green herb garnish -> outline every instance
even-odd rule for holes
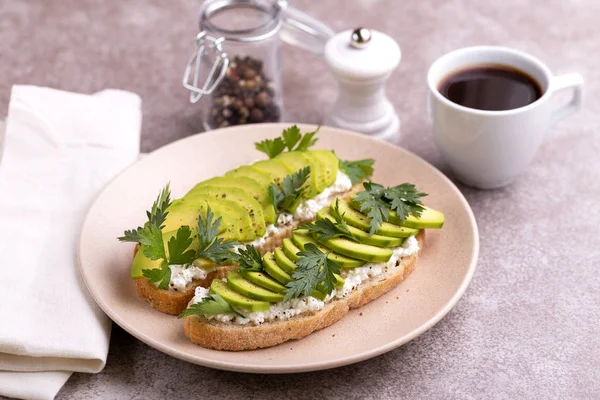
[[[327,218],[320,219],[314,222],[303,223],[296,229],[305,229],[319,241],[323,241],[338,237],[342,237],[358,242],[358,240],[350,231],[348,226],[343,218],[344,214],[340,214],[339,207],[339,199],[336,199],[334,208],[329,211],[334,220],[333,221]]]
[[[388,220],[390,211],[395,211],[403,223],[410,214],[419,217],[424,209],[420,198],[428,195],[425,193],[419,192],[413,184],[405,183],[392,187],[387,188],[381,185],[370,182],[363,182],[365,190],[358,193],[352,201],[358,204],[361,212],[366,212],[367,216],[371,218],[370,225],[370,233],[375,234],[383,222]]]
[[[159,268],[142,270],[142,275],[148,279],[150,283],[159,283],[158,289],[167,289],[171,276],[171,270],[168,265],[186,265],[199,258],[207,259],[217,264],[236,259],[237,254],[232,252],[232,247],[238,243],[217,238],[221,221],[221,216],[213,222],[214,214],[208,205],[206,218],[200,217],[195,233],[198,237],[198,250],[190,249],[194,239],[194,232],[187,225],[181,226],[169,240],[166,247],[163,238],[162,228],[168,213],[167,209],[171,203],[169,185],[165,186],[154,203],[151,210],[146,212],[148,220],[143,226],[136,229],[125,231],[124,236],[117,239],[126,242],[137,242],[143,245],[143,254],[154,261],[163,260]]]
[[[164,259],[160,268],[142,270],[143,276],[148,278],[151,283],[159,282],[158,289],[166,289],[170,281],[171,273],[170,265],[186,265],[199,258],[207,259],[217,264],[221,264],[227,261],[236,261],[238,255],[231,250],[237,243],[217,237],[221,220],[221,216],[213,222],[214,214],[208,205],[206,218],[200,216],[196,230],[198,237],[198,250],[187,250],[193,241],[192,230],[187,226],[180,227],[168,243],[169,256],[165,255],[162,233],[155,225],[149,225],[153,234],[152,240],[145,243],[148,247],[144,250],[144,254],[153,260]]]
[[[349,161],[339,160],[339,168],[351,179],[352,184],[356,184],[362,181],[371,177],[373,173],[373,169],[374,159],[361,159],[363,160]]]
[[[336,281],[335,274],[340,274],[340,266],[336,263],[328,259],[329,252],[325,253],[321,252],[317,246],[311,242],[305,245],[304,250],[298,253],[299,258],[296,262],[297,268],[292,275],[293,280],[287,283],[286,286],[284,301],[303,295],[307,296],[314,291],[317,286],[322,283],[324,291],[328,294],[332,292]]]
[[[143,227],[138,227],[137,229],[127,230],[124,232],[124,236],[117,238],[123,242],[134,242],[141,243],[140,235],[141,231],[152,225],[158,226],[159,230],[163,228],[163,224],[168,213],[167,210],[171,203],[170,196],[170,192],[169,183],[163,189],[154,203],[150,211],[146,211],[146,213],[148,220]],[[144,235],[148,236],[148,232]]]
[[[245,248],[239,248],[239,254],[237,258],[237,262],[239,262],[239,269],[245,271],[255,271],[259,272],[263,270],[263,265],[261,253],[252,245],[246,245]]]
[[[190,306],[178,315],[178,318],[182,318],[186,316],[201,315],[235,314],[237,314],[225,300],[219,295],[213,292],[211,295],[205,298],[200,302],[194,304]]]
[[[309,149],[319,140],[314,137],[320,128],[320,126],[314,131],[302,135],[299,128],[295,125],[291,127],[283,130],[282,137],[278,137],[274,139],[266,139],[255,144],[256,149],[268,155],[269,158],[273,158],[282,153],[287,148],[288,151],[303,151]]]
[[[268,189],[269,197],[275,208],[278,213],[286,211],[292,213],[293,213],[305,192],[306,189],[305,184],[311,172],[311,168],[307,166],[290,175],[286,176],[283,181],[281,187],[271,183]]]
[[[233,247],[240,244],[236,242],[217,237],[222,219],[221,215],[213,222],[214,215],[210,207],[211,206],[207,206],[207,213],[206,218],[199,218],[198,225],[196,229],[198,236],[198,249],[194,259],[199,258],[207,259],[217,264],[221,264],[228,261],[237,261],[237,254],[233,252]]]

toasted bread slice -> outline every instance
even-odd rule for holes
[[[417,237],[420,249],[418,253],[399,259],[399,267],[385,279],[373,278],[363,283],[348,296],[340,299],[334,299],[327,303],[323,309],[311,314],[301,314],[286,321],[268,322],[256,326],[236,325],[232,323],[225,323],[196,316],[188,316],[184,318],[184,333],[193,342],[210,349],[234,351],[251,350],[274,346],[290,340],[303,338],[313,332],[329,326],[340,320],[352,309],[358,308],[378,298],[400,284],[414,269],[424,244],[424,232],[420,231]]]
[[[229,266],[219,266],[204,279],[192,281],[183,292],[170,289],[165,290],[159,289],[145,278],[141,278],[134,281],[138,296],[143,300],[148,302],[154,308],[161,312],[173,315],[177,315],[187,308],[188,303],[194,296],[195,288],[198,286],[209,287],[213,279],[218,279],[223,278],[233,269],[238,265],[231,265]],[[282,245],[283,239],[291,237],[293,230],[301,223],[307,221],[292,221],[286,228],[269,237],[262,246],[257,246],[258,250],[263,254],[269,252]],[[334,197],[348,200],[351,195],[363,189],[361,184],[355,184],[349,192]]]

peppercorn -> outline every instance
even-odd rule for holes
[[[266,92],[262,91],[255,98],[255,102],[257,106],[264,109],[268,105],[270,104],[271,100],[271,98]]]
[[[250,114],[250,120],[253,122],[262,122],[263,120],[263,113],[260,109],[256,108],[253,108]]]

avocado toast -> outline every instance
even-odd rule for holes
[[[139,296],[161,312],[176,315],[184,310],[198,286],[208,287],[215,278],[222,278],[238,264],[234,256],[224,254],[237,253],[239,248],[251,243],[261,254],[271,251],[282,244],[283,239],[291,236],[292,230],[302,222],[314,220],[317,211],[336,197],[348,198],[361,181],[372,174],[372,160],[348,161],[339,160],[332,151],[308,149],[316,142],[315,132],[303,134],[294,126],[283,131],[283,138],[268,139],[256,144],[256,148],[268,154],[269,159],[262,160],[227,171],[223,176],[214,177],[196,184],[181,198],[171,201],[168,186],[159,195],[151,210],[147,212],[148,220],[142,227],[128,231],[118,240],[137,243],[130,273]]]
[[[228,273],[224,279],[214,279],[210,288],[198,287],[187,309],[179,315],[184,318],[184,332],[191,341],[207,348],[233,351],[250,350],[272,346],[294,339],[299,339],[339,321],[352,309],[360,307],[376,299],[400,284],[413,270],[424,245],[424,228],[442,228],[444,221],[444,214],[421,204],[420,198],[426,196],[409,183],[389,188],[365,181],[364,189],[347,201],[336,199],[330,205],[318,211],[316,221],[302,224],[294,230],[292,237],[283,240],[282,246],[262,255],[250,246],[240,253],[239,268]]]

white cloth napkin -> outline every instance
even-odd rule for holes
[[[103,370],[108,352],[111,323],[91,298],[78,272],[77,249],[81,225],[88,208],[102,187],[125,167],[135,161],[138,156],[141,124],[141,100],[136,94],[115,90],[107,90],[91,95],[79,94],[32,86],[13,86],[5,130],[4,150],[0,164],[0,339],[0,394],[17,398],[52,399],[74,371],[94,373]]]

